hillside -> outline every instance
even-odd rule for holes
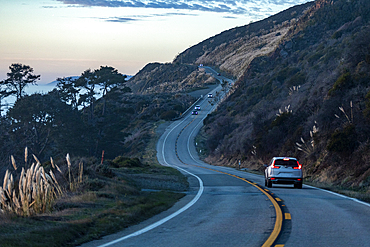
[[[370,2],[362,0],[357,1],[337,0],[318,0],[290,8],[266,19],[222,32],[180,53],[171,64],[150,64],[130,80],[132,89],[137,87],[136,92],[162,92],[168,90],[172,92],[185,88],[183,81],[190,75],[204,80],[202,73],[191,66],[202,64],[212,67],[224,74],[233,77],[236,81],[230,95],[206,121],[201,133],[204,145],[203,149],[208,151],[207,162],[219,165],[235,165],[240,159],[243,166],[262,171],[262,163],[266,163],[272,156],[281,155],[297,156],[305,166],[306,181],[357,187],[367,189],[370,184],[369,144],[370,128],[370,96],[369,91],[370,41]],[[173,78],[175,69],[184,73],[177,73],[177,78]]]
[[[175,58],[174,63],[203,64],[216,67],[229,74],[235,77],[240,77],[248,67],[250,62],[256,57],[268,54],[272,52],[294,24],[313,6],[313,1],[305,4],[295,6],[263,20],[239,27],[234,28],[223,32],[208,39],[194,46],[189,48]]]
[[[170,93],[185,92],[197,88],[201,88],[215,83],[215,79],[207,74],[203,71],[198,69],[197,65],[191,65],[171,63],[164,64],[158,63],[149,63],[128,81],[127,85],[131,88],[134,93],[139,94],[166,93]]]
[[[292,23],[276,48],[268,54],[254,58],[237,81],[235,91],[205,122],[203,135],[208,137],[206,147],[210,153],[206,160],[214,164],[236,164],[239,159],[244,166],[262,170],[262,163],[266,163],[273,156],[297,156],[304,165],[306,180],[325,183],[359,187],[367,191],[370,184],[370,158],[369,153],[370,121],[369,117],[370,97],[370,81],[370,30],[369,21],[370,3],[366,1],[352,1],[340,0],[334,1],[318,0],[300,19]]]

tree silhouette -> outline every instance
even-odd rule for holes
[[[127,76],[120,73],[115,68],[107,66],[101,66],[100,69],[94,71],[96,83],[101,87],[103,104],[102,111],[102,115],[106,114],[105,113],[106,104],[106,100],[105,98],[106,94],[115,88],[120,85],[124,85],[125,81],[125,80]]]
[[[57,86],[57,90],[62,101],[68,103],[72,106],[73,109],[77,109],[78,105],[78,96],[81,89],[76,88],[76,80],[78,80],[71,77],[65,77],[63,78],[58,78],[57,81],[58,81]]]
[[[7,87],[8,91],[8,93],[17,95],[16,96],[17,101],[18,100],[23,97],[25,92],[24,93],[25,87],[26,87],[30,84],[36,84],[36,80],[40,80],[40,75],[37,75],[33,74],[33,68],[27,65],[17,64],[19,63],[13,63],[9,68],[11,72],[7,73],[8,78],[7,79],[0,82],[0,85],[3,85]]]

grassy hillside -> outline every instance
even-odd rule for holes
[[[205,87],[209,84],[215,83],[215,80],[204,72],[198,69],[197,65],[192,65],[172,63],[163,64],[159,63],[149,63],[132,78],[127,83],[134,93],[139,94],[146,94],[171,93],[173,94],[181,92],[182,93],[199,88]]]
[[[302,16],[314,4],[312,2],[295,6],[279,13],[263,20],[243,26],[234,28],[223,32],[208,39],[194,46],[189,48],[182,53],[178,55],[174,61],[175,63],[204,64],[210,66],[214,66],[219,68],[235,77],[241,76],[254,58],[272,52],[280,41],[290,29],[291,25],[299,20]]]
[[[205,126],[202,131],[207,138],[206,150],[210,153],[206,160],[212,163],[233,165],[240,159],[244,166],[262,169],[261,163],[268,161],[273,156],[281,155],[297,156],[304,165],[306,180],[361,188],[367,192],[370,184],[370,121],[369,116],[370,96],[370,28],[369,23],[370,1],[349,1],[343,0],[331,1],[319,0],[298,20],[290,23],[289,29],[281,39],[278,46],[271,52],[263,56],[258,56],[253,59],[236,83],[235,92],[209,117],[205,121]]]

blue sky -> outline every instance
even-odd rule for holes
[[[309,2],[305,0],[247,0],[241,1],[195,0],[83,0],[0,0],[0,80],[5,79],[10,64],[19,63],[30,65],[36,73],[41,75],[40,84],[51,82],[60,77],[78,75],[85,70],[98,68],[102,65],[108,65],[117,68],[121,73],[134,75],[149,62],[171,62],[176,55],[189,47],[230,28],[244,25],[254,21],[260,20],[294,5]]]

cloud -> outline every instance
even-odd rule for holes
[[[110,18],[103,19],[108,22],[116,22],[125,23],[140,20],[138,19],[126,17],[112,17]]]
[[[195,1],[183,0],[140,0],[142,1],[134,0],[112,0],[114,1],[106,0],[56,0],[71,7],[73,6],[94,7],[138,7],[142,8],[163,9],[188,10],[193,10],[210,12],[214,12],[236,14],[246,13],[247,9],[243,8],[241,3],[249,1],[231,1],[209,0],[199,0]]]
[[[139,21],[146,19],[158,17],[180,16],[196,16],[196,14],[192,14],[178,13],[173,12],[169,13],[158,14],[144,15],[135,15],[123,17],[116,17],[100,18],[96,18],[102,20],[109,22],[126,23],[130,22]]]
[[[271,14],[272,10],[271,6],[290,6],[307,2],[311,0],[56,0],[64,4],[68,7],[100,7],[117,8],[121,7],[140,8],[160,9],[177,10],[187,10],[194,11],[211,12],[224,14],[229,18],[232,16],[246,16],[263,18]],[[140,20],[142,18],[118,17],[114,17],[105,20],[112,22],[124,22]],[[167,16],[175,14],[170,13]]]

